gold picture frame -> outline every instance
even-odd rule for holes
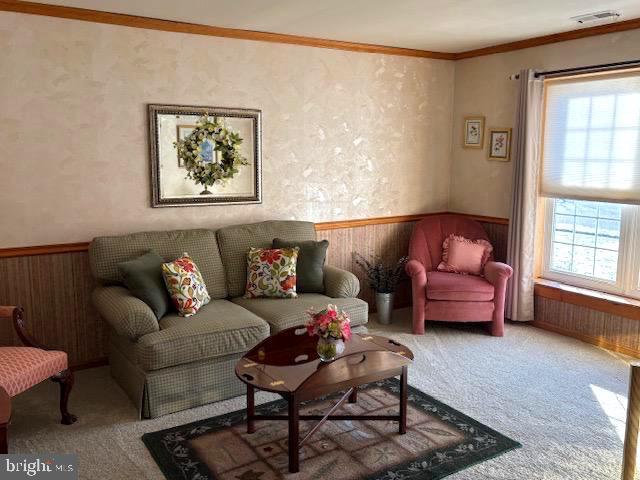
[[[484,137],[485,117],[480,115],[473,115],[471,116],[465,116],[463,124],[463,148],[482,149],[484,144]]]
[[[506,162],[510,162],[511,146],[511,128],[501,127],[494,127],[489,129],[489,136],[487,156],[488,160],[492,160]]]

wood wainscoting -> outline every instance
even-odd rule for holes
[[[70,366],[106,363],[106,351],[107,327],[92,306],[90,298],[95,284],[90,272],[87,249],[85,251],[8,257],[0,258],[0,305],[21,305],[25,310],[27,328],[37,341],[52,348],[58,349],[68,352]],[[20,345],[20,342],[7,321],[0,328],[0,345]]]
[[[535,300],[535,320],[532,325],[539,328],[570,337],[617,352],[636,357],[640,357],[640,321],[578,305],[536,295]]]
[[[46,247],[30,247],[0,250],[0,305],[20,305],[25,309],[28,328],[37,340],[48,346],[66,351],[71,365],[80,368],[106,363],[107,327],[92,306],[90,296],[95,284],[90,272],[87,252],[88,242]],[[407,253],[409,240],[415,222],[429,214],[323,223],[317,224],[318,238],[330,240],[328,263],[354,272],[362,282],[361,297],[374,306],[374,295],[366,285],[363,273],[353,262],[353,252],[378,256],[384,261],[394,261]],[[506,250],[507,220],[487,217],[469,216],[481,222],[486,229],[495,248],[497,259],[503,260]],[[408,306],[411,300],[410,282],[405,278],[399,287],[396,302],[396,306]],[[14,334],[9,322],[0,325],[0,345],[19,344],[19,340]]]

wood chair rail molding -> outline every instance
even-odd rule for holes
[[[449,60],[457,60],[517,50],[594,36],[640,28],[640,18],[627,20],[605,25],[590,27],[537,37],[456,53],[431,51],[325,39],[292,35],[219,27],[122,14],[72,7],[44,4],[18,0],[0,0],[0,11],[38,15],[155,30],[277,43],[369,53]]]
[[[447,213],[464,216],[481,222],[508,225],[508,219],[452,212],[433,212],[431,213],[415,214],[398,216],[378,217],[364,219],[346,220],[316,223],[316,230],[320,231],[353,228],[374,225],[402,223],[417,221],[428,216],[443,214]],[[41,255],[59,254],[79,252],[88,252],[89,242],[79,242],[77,243],[59,244],[35,246],[16,247],[0,249],[0,258],[8,258]]]

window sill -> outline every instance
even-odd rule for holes
[[[574,286],[555,281],[542,278],[535,278],[534,294],[537,296],[551,299],[619,316],[636,320],[640,320],[640,300],[613,294],[598,291]]]

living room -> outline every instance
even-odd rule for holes
[[[0,256],[0,453],[0,478],[45,478],[52,472],[64,478],[204,478],[583,479],[635,479],[640,383],[640,258],[640,8],[633,0],[528,3],[399,1],[303,2],[93,0],[0,1],[3,175]]]

